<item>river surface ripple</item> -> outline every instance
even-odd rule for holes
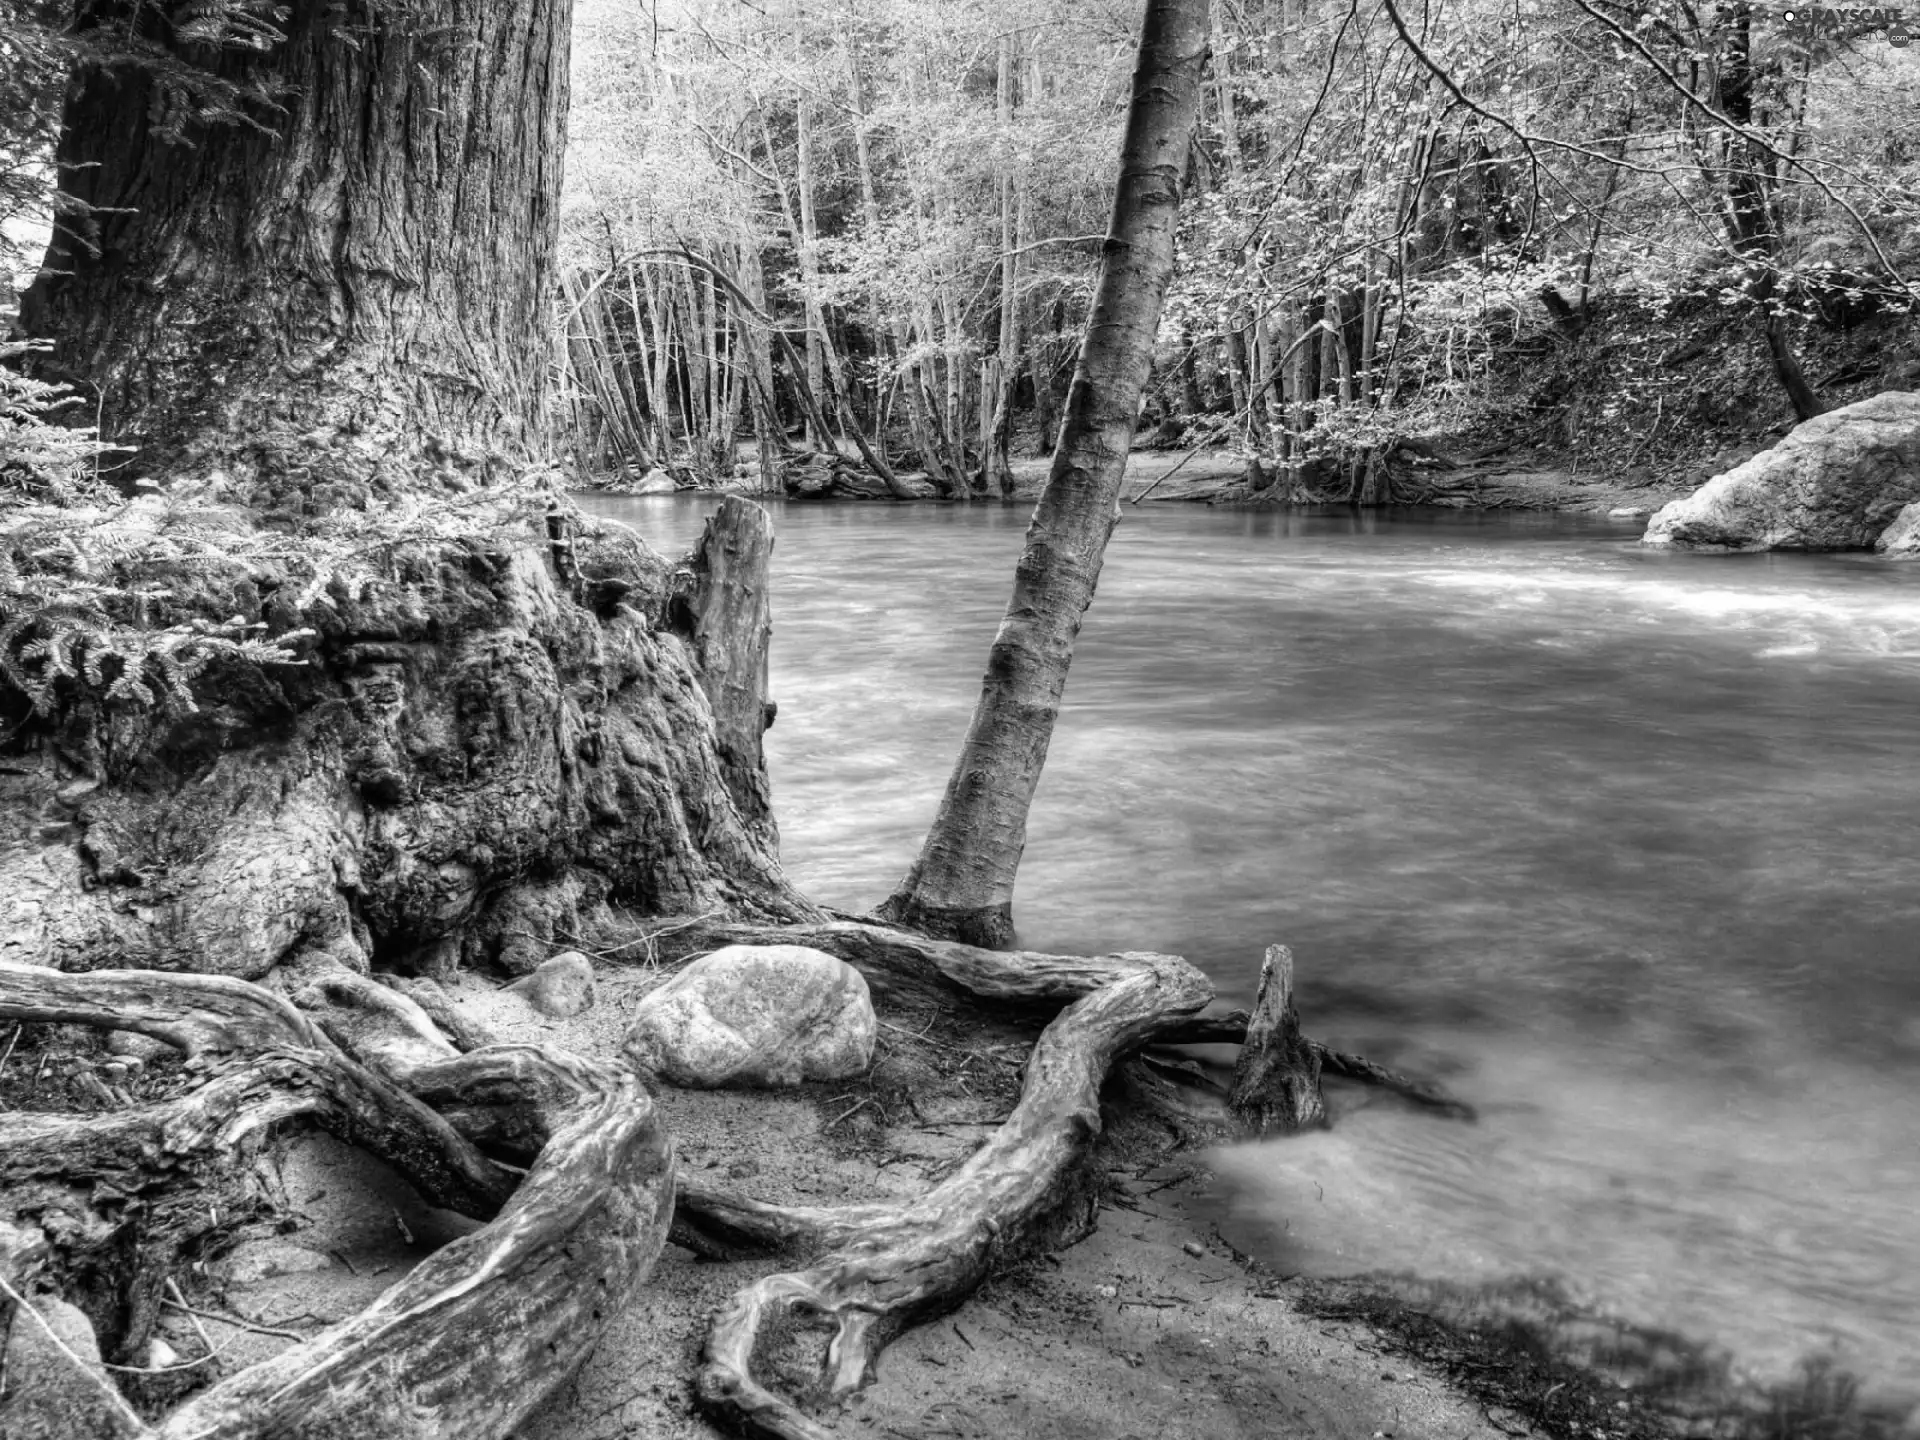
[[[1626,524],[1564,517],[1241,513],[1169,508],[1126,511],[1083,632],[1032,823],[1015,910],[1023,944],[1062,952],[1144,947],[1187,954],[1234,1000],[1248,1000],[1266,943],[1294,948],[1306,1025],[1318,1038],[1445,1081],[1482,1110],[1479,1126],[1457,1126],[1361,1097],[1328,1134],[1220,1152],[1222,1224],[1283,1271],[1405,1270],[1440,1280],[1555,1274],[1594,1306],[1725,1345],[1755,1374],[1780,1377],[1803,1355],[1830,1354],[1878,1388],[1908,1389],[1920,1363],[1920,901],[1913,862],[1920,853],[1920,568],[1863,556],[1671,556],[1640,549]],[[861,909],[881,900],[914,856],[964,731],[1027,519],[1025,508],[776,504],[774,727],[768,753],[788,872],[819,901]],[[674,555],[695,539],[710,500],[588,498]]]

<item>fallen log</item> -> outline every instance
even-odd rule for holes
[[[733,1203],[722,1211],[688,1185],[681,1206],[691,1222],[721,1228],[735,1244],[760,1236],[775,1251],[812,1245],[824,1251],[805,1268],[767,1276],[741,1289],[713,1322],[698,1379],[698,1400],[715,1418],[751,1434],[787,1440],[826,1440],[831,1433],[803,1412],[800,1400],[843,1398],[868,1382],[877,1353],[908,1324],[955,1307],[1000,1263],[1078,1238],[1093,1228],[1094,1198],[1083,1165],[1100,1130],[1099,1092],[1111,1062],[1173,1020],[1201,1009],[1213,992],[1204,975],[1178,957],[1142,955],[1107,966],[1107,983],[1065,1008],[1042,1033],[1029,1061],[1021,1100],[990,1141],[952,1175],[914,1202],[823,1210]],[[817,1384],[799,1399],[777,1392],[756,1374],[755,1361],[797,1313],[813,1325],[831,1325]],[[1019,961],[1001,957],[1011,973]]]

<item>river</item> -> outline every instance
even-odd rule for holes
[[[1053,951],[1160,948],[1194,959],[1232,1000],[1248,1000],[1267,943],[1293,947],[1305,1026],[1320,1039],[1443,1081],[1481,1109],[1477,1126],[1440,1122],[1392,1102],[1348,1099],[1331,1132],[1212,1155],[1222,1232],[1286,1272],[1406,1271],[1444,1281],[1557,1275],[1584,1304],[1722,1345],[1761,1378],[1781,1378],[1805,1355],[1830,1355],[1878,1389],[1913,1381],[1920,1344],[1920,765],[1920,569],[1865,556],[1679,556],[1641,550],[1630,523],[1538,515],[1287,513],[1140,507],[1116,530],[1034,810],[1015,914],[1023,944]],[[916,852],[965,727],[1026,524],[1026,508],[778,504],[770,766],[787,870],[818,901],[862,909],[884,897]],[[695,538],[710,500],[592,498],[586,502],[676,555]]]

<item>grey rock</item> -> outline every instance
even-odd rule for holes
[[[1653,518],[1643,538],[1646,544],[1691,549],[1753,551],[1776,549],[1827,550],[1868,548],[1900,508],[1920,499],[1920,392],[1887,392],[1805,421],[1773,447],[1714,477],[1692,495],[1666,505]]]
[[[877,1026],[866,981],[853,967],[822,951],[798,945],[728,946],[695,961],[640,1002],[627,1034],[626,1054],[637,1065],[676,1085],[692,1088],[789,1086],[816,1079],[837,1079],[861,1073],[871,1063]]]
[[[10,1440],[99,1440],[136,1434],[136,1426],[129,1407],[114,1404],[92,1326],[78,1308],[55,1296],[38,1294],[30,1302],[39,1320],[23,1313],[13,1316],[4,1356],[7,1388],[0,1400],[0,1432]]]
[[[180,1053],[169,1042],[134,1031],[109,1031],[105,1041],[105,1048],[110,1055],[135,1061],[142,1064],[155,1059]]]
[[[1649,514],[1648,508],[1644,506],[1626,505],[1612,508],[1607,513],[1610,518],[1617,518],[1626,519],[1643,517]]]
[[[1904,506],[1892,523],[1875,541],[1875,549],[1889,555],[1907,557],[1920,556],[1920,502]]]
[[[566,951],[555,955],[542,964],[533,973],[506,987],[542,1013],[555,1018],[571,1018],[582,1013],[593,1005],[597,996],[591,962],[580,951]]]
[[[677,492],[677,487],[673,479],[665,470],[657,467],[646,472],[627,492],[634,495],[644,495],[673,494]]]

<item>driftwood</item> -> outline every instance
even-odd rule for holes
[[[318,1024],[281,998],[249,983],[210,977],[103,971],[80,975],[0,964],[0,1016],[132,1030],[165,1039],[211,1070],[211,1078],[177,1099],[100,1117],[11,1116],[0,1122],[0,1189],[10,1207],[56,1180],[125,1197],[174,1182],[182,1170],[215,1170],[249,1138],[289,1116],[305,1114],[391,1163],[431,1201],[493,1220],[437,1252],[362,1313],[196,1396],[156,1426],[128,1431],[155,1440],[235,1440],[444,1434],[488,1440],[506,1435],[587,1356],[603,1325],[643,1281],[666,1238],[673,1201],[671,1141],[632,1075],[537,1047],[511,1045],[436,1057],[429,1046],[366,1046],[485,1140],[533,1162],[524,1177],[484,1156],[469,1138],[390,1078],[348,1056],[324,1030],[389,1040],[412,1023],[397,995],[356,976],[328,977],[308,995],[333,1025]],[[45,1246],[9,1245],[9,1287],[22,1293],[51,1259]]]
[[[720,1234],[729,1247],[820,1251],[805,1268],[765,1277],[743,1288],[713,1321],[698,1382],[700,1403],[719,1419],[754,1435],[790,1440],[826,1440],[831,1433],[756,1376],[753,1360],[794,1313],[833,1326],[821,1366],[818,1398],[841,1399],[869,1381],[875,1356],[908,1323],[955,1307],[1000,1263],[1080,1237],[1092,1228],[1094,1201],[1082,1167],[1100,1130],[1099,1090],[1112,1061],[1179,1016],[1195,1012],[1211,999],[1212,986],[1199,971],[1176,957],[1137,955],[1108,967],[1107,983],[1065,1009],[1043,1032],[1029,1060],[1021,1102],[989,1142],[950,1177],[911,1203],[826,1209],[761,1205],[724,1200],[687,1183],[681,1194],[682,1233],[703,1240]],[[1003,956],[1009,987],[1017,988],[1020,960]]]
[[[1406,1075],[1352,1053],[1335,1050],[1320,1042],[1306,1038],[1320,1065],[1321,1073],[1391,1091],[1413,1103],[1450,1118],[1472,1122],[1478,1118],[1474,1108],[1433,1083]],[[1217,1015],[1192,1017],[1175,1023],[1155,1042],[1161,1046],[1215,1043],[1239,1045],[1245,1041],[1251,1017],[1248,1011],[1239,1010]]]
[[[1299,1017],[1293,1001],[1293,957],[1288,947],[1276,945],[1266,948],[1256,999],[1236,1068],[1228,1106],[1244,1130],[1254,1136],[1292,1133],[1329,1124],[1319,1081],[1320,1067],[1317,1054],[1300,1032]]]

